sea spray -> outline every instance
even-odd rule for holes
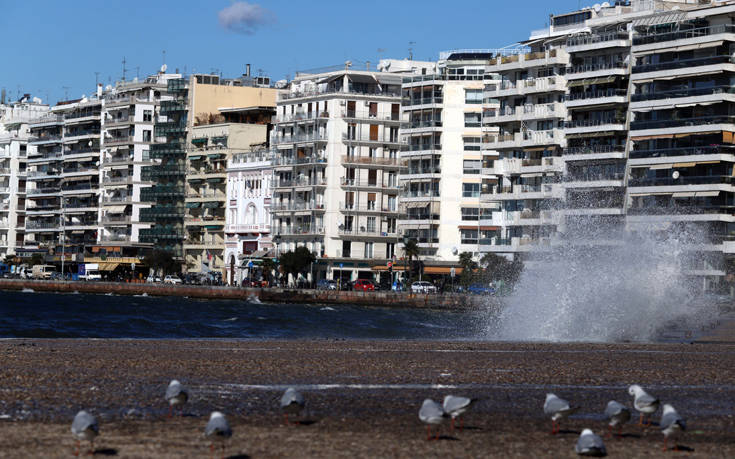
[[[556,238],[550,249],[534,252],[512,295],[504,300],[505,306],[489,327],[493,339],[528,341],[576,341],[597,342],[634,341],[655,341],[663,329],[675,322],[695,329],[716,319],[717,311],[715,304],[703,301],[698,289],[698,280],[683,268],[697,262],[696,248],[691,241],[703,241],[702,235],[689,232],[671,233],[654,232],[628,233],[617,234],[607,242],[602,238],[588,239],[566,235]]]

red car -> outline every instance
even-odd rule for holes
[[[374,291],[375,289],[375,285],[371,280],[359,279],[354,282],[353,289],[356,291]]]

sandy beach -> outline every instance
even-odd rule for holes
[[[235,432],[224,456],[245,457],[576,457],[573,450],[578,433],[587,426],[601,433],[605,427],[601,412],[611,398],[632,406],[627,386],[637,382],[665,402],[672,403],[688,421],[688,432],[679,442],[688,457],[735,457],[735,345],[719,344],[644,345],[520,344],[424,341],[261,341],[23,340],[0,340],[0,457],[70,457],[76,445],[68,429],[75,411],[85,408],[100,418],[101,434],[95,444],[96,456],[137,457],[193,457],[210,455],[202,433],[209,413],[216,409],[226,413]],[[425,428],[416,417],[423,398],[441,399],[447,392],[480,399],[467,416],[464,431],[451,433],[445,424],[440,441],[427,441]],[[608,452],[612,457],[660,457],[663,437],[656,426],[643,430],[632,422],[624,428],[625,438],[607,440]],[[581,406],[579,413],[562,425],[562,434],[550,436],[550,423],[542,414],[544,393],[553,392]],[[299,425],[284,426],[278,408],[278,397],[287,384],[302,388],[308,407]],[[179,378],[193,393],[182,417],[166,418],[168,407],[162,396],[170,379]]]

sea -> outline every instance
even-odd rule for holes
[[[122,296],[108,294],[67,294],[26,291],[0,291],[0,338],[83,338],[192,339],[222,338],[235,339],[418,339],[465,340],[480,339],[484,332],[484,311],[463,312],[359,306],[353,305],[318,305],[261,303],[255,298],[249,301],[229,300],[205,300],[177,297]]]

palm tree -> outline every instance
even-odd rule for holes
[[[403,247],[404,253],[404,257],[408,258],[408,266],[409,270],[408,275],[408,279],[412,278],[411,277],[411,268],[412,262],[414,257],[418,258],[420,254],[420,250],[418,245],[415,239],[411,239],[404,241]]]

